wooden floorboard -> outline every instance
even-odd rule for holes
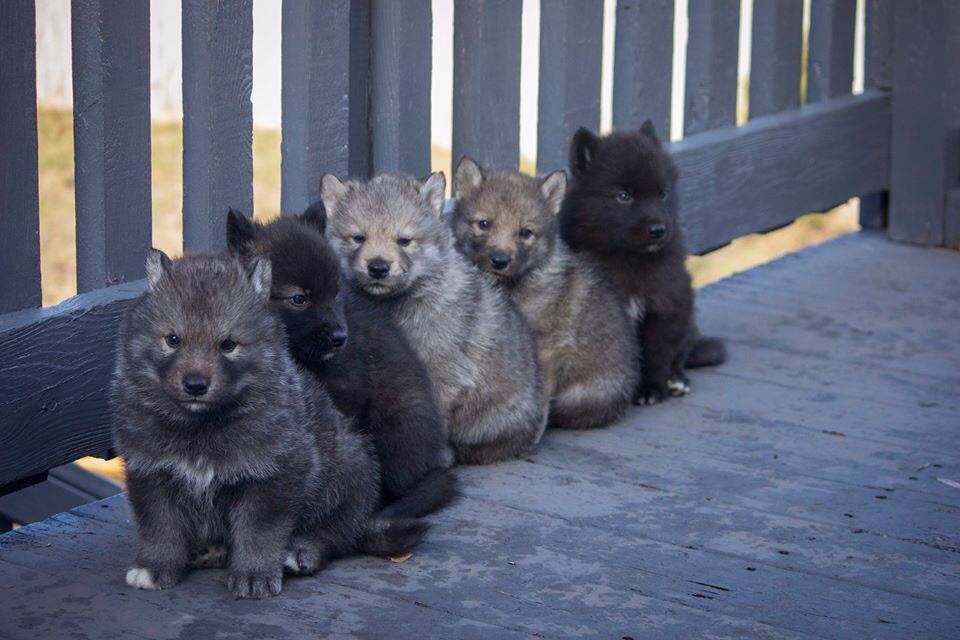
[[[399,564],[366,557],[340,561],[316,578],[289,580],[281,597],[259,602],[234,601],[225,591],[223,571],[196,572],[175,589],[158,593],[131,591],[122,581],[135,544],[127,507],[119,497],[88,505],[0,537],[0,638],[456,637],[461,638],[955,638],[960,627],[960,342],[960,254],[895,245],[873,234],[856,234],[745,272],[700,291],[703,331],[731,337],[731,361],[722,368],[692,372],[693,395],[656,407],[635,409],[617,425],[595,432],[549,432],[538,450],[525,460],[459,470],[466,494],[457,505],[434,518],[435,526],[411,560]]]

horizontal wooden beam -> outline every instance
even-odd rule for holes
[[[834,99],[787,112],[757,118],[740,127],[727,127],[690,136],[671,145],[681,172],[680,193],[682,217],[691,252],[702,253],[723,245],[742,235],[779,228],[806,212],[826,210],[855,196],[889,188],[889,163],[891,107],[889,94],[870,90],[861,95]]]
[[[129,302],[142,292],[145,281],[141,280],[83,294],[54,307],[27,310],[0,316],[0,471],[0,486],[38,474],[86,455],[104,456],[112,445],[107,393],[113,369],[118,324]]]

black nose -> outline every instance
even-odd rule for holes
[[[201,374],[195,373],[188,373],[182,380],[183,389],[190,395],[196,397],[202,396],[207,393],[209,386],[209,379]]]
[[[338,329],[331,333],[330,337],[331,343],[336,347],[341,347],[346,343],[348,335],[346,330]]]
[[[500,252],[495,252],[490,255],[490,262],[494,269],[501,270],[506,268],[512,259],[507,254]]]
[[[654,240],[662,239],[666,234],[666,225],[661,223],[653,224],[649,227],[649,237]]]
[[[384,260],[379,258],[368,262],[368,272],[370,276],[376,279],[382,279],[386,277],[390,270],[390,264]]]

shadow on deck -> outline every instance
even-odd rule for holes
[[[709,286],[700,293],[702,329],[730,338],[732,359],[721,369],[693,373],[694,393],[685,400],[633,411],[618,426],[594,432],[550,432],[533,458],[492,467],[460,469],[466,495],[458,505],[439,516],[425,544],[404,564],[360,557],[336,563],[316,578],[287,581],[282,595],[269,601],[234,601],[225,590],[223,571],[196,572],[171,592],[140,592],[126,588],[122,573],[133,556],[133,531],[120,496],[83,507],[0,537],[0,636],[7,638],[95,637],[100,638],[367,637],[724,638],[957,638],[960,618],[960,254],[906,247],[863,232],[827,243]]]

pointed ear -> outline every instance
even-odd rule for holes
[[[483,170],[473,159],[467,156],[463,156],[457,166],[454,178],[454,194],[456,198],[464,198],[475,192],[480,186],[484,179]]]
[[[272,266],[268,254],[259,254],[252,257],[245,266],[246,273],[247,273],[254,290],[257,294],[259,298],[265,302],[269,300],[271,290],[272,278]]]
[[[599,139],[594,133],[585,128],[581,127],[575,134],[571,142],[569,157],[570,168],[573,176],[577,177],[583,174],[588,168],[590,164],[595,158],[596,150]]]
[[[338,206],[349,191],[349,186],[333,174],[324,174],[321,179],[321,200],[328,218],[336,214]]]
[[[162,251],[151,247],[147,254],[145,264],[148,286],[149,291],[154,291],[165,273],[168,273],[172,265],[170,258]]]
[[[424,201],[428,204],[433,212],[438,216],[442,215],[445,196],[446,182],[445,175],[441,172],[435,172],[422,180],[419,190],[419,194]]]
[[[301,220],[316,230],[322,235],[325,235],[326,225],[327,219],[325,206],[322,201],[317,201],[309,206],[301,216]]]
[[[540,191],[542,196],[546,201],[550,209],[551,213],[555,214],[559,212],[565,194],[567,182],[566,172],[561,169],[548,174],[541,182]]]
[[[228,210],[226,228],[227,247],[230,251],[236,253],[241,253],[247,251],[255,242],[258,232],[257,225],[249,219],[243,214],[231,208]]]
[[[645,135],[652,139],[660,147],[660,141],[657,135],[654,125],[650,119],[648,119],[640,126],[640,132]]]

